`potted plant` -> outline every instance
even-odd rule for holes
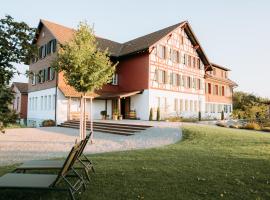
[[[107,111],[105,110],[101,111],[100,113],[102,117],[102,120],[105,120],[107,115]]]
[[[118,109],[114,109],[114,111],[112,117],[113,120],[118,120],[118,116],[119,114]]]
[[[120,114],[118,117],[119,120],[122,120],[123,118],[122,114],[121,116]]]

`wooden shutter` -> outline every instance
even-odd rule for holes
[[[56,39],[52,40],[53,50],[53,54],[56,50]]]
[[[164,83],[167,84],[168,84],[169,79],[168,81],[169,78],[169,75],[167,71],[164,71]]]
[[[159,70],[157,69],[155,69],[155,82],[156,80],[159,84],[160,79],[159,81]]]

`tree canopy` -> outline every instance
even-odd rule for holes
[[[97,89],[99,89],[105,84],[111,81],[115,68],[116,64],[113,64],[111,61],[107,50],[102,51],[97,48],[97,42],[92,28],[91,28],[85,23],[80,23],[78,29],[75,34],[73,39],[69,42],[65,44],[59,46],[57,58],[53,64],[54,68],[58,71],[63,71],[65,80],[69,85],[74,87],[76,91],[84,93],[88,92],[92,92]]]
[[[11,16],[8,15],[4,18],[0,19],[0,123],[4,125],[15,120],[15,113],[11,110],[10,105],[12,103],[13,95],[9,85],[11,80],[16,73],[19,73],[13,64],[20,63],[27,64],[32,56],[35,52],[36,48],[32,43],[35,33],[35,29],[31,28],[24,22],[18,22],[14,20]]]
[[[243,92],[235,92],[233,96],[233,109],[234,107],[233,116],[236,118],[242,119],[246,119],[252,121],[260,121],[269,118],[269,114],[268,109],[270,108],[264,103],[270,100],[263,98],[256,96],[256,95]]]

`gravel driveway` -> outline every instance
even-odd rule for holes
[[[66,156],[68,152],[78,137],[78,130],[75,129],[56,127],[32,128],[8,129],[5,134],[0,134],[0,166],[8,165],[36,159],[46,159]],[[116,151],[147,148],[158,147],[174,143],[181,139],[182,135],[180,124],[172,123],[162,123],[158,124],[151,124],[155,126],[144,131],[136,133],[132,136],[126,136],[116,135],[98,132],[94,132],[94,144],[88,144],[84,153],[96,153]]]

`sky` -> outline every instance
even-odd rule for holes
[[[44,19],[58,23],[70,27],[76,28],[80,21],[85,21],[94,26],[95,32],[99,36],[119,42],[124,42],[149,33],[183,21],[188,20],[201,44],[210,61],[231,69],[229,77],[240,85],[236,90],[253,93],[265,97],[270,97],[270,21],[270,1],[266,0],[205,0],[201,1],[197,0],[129,0],[90,0],[48,0],[44,1],[24,0],[11,0],[1,2],[0,13],[1,18],[8,14],[15,18],[18,21],[24,21],[32,27],[37,27],[39,20]],[[27,80],[23,75],[14,77],[14,81],[25,81]],[[27,66],[18,65],[17,67],[22,73],[26,70]]]

